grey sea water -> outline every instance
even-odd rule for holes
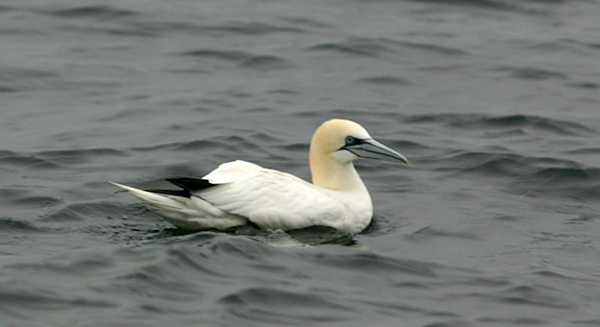
[[[0,2],[0,326],[586,326],[600,326],[600,5],[596,0],[481,0],[189,1],[29,1]],[[140,186],[160,184],[163,177],[187,175],[201,176],[227,160],[243,159],[308,178],[307,153],[311,134],[322,121],[335,117],[354,120],[365,126],[373,136],[409,157],[410,167],[380,162],[357,162],[357,166],[372,195],[375,208],[374,222],[363,234],[322,244],[330,231],[227,233],[208,231],[189,233],[171,227],[128,194],[116,194],[109,180]]]

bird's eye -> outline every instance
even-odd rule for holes
[[[351,136],[347,136],[345,140],[345,144],[348,145],[352,145],[356,143],[356,139],[355,138]]]

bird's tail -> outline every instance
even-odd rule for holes
[[[190,196],[187,190],[180,191],[160,190],[143,190],[120,184],[111,181],[110,183],[120,188],[129,192],[146,203],[149,207],[153,209],[167,221],[176,226],[185,229],[193,230],[209,228],[223,229],[246,224],[247,220],[239,216],[225,212],[198,197]]]
[[[109,181],[110,183],[131,193],[138,198],[142,200],[148,204],[156,209],[161,210],[173,210],[175,211],[183,209],[181,201],[177,201],[175,197],[167,197],[160,194],[155,193],[135,188],[117,183]]]

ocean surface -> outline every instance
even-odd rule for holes
[[[600,2],[596,0],[319,0],[143,1],[8,0],[0,2],[0,327],[237,326],[407,326],[448,327],[471,326],[600,326]],[[361,234],[346,238],[322,227],[292,232],[186,232],[170,226],[129,194],[119,193],[109,180],[141,187],[160,184],[164,177],[201,176],[226,161],[242,159],[310,179],[307,158],[309,137],[320,123],[334,117],[358,121],[377,139],[409,157],[411,166],[360,160],[356,165],[373,197],[374,223]]]

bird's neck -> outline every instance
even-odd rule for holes
[[[365,185],[356,171],[352,162],[344,163],[344,164],[326,157],[311,154],[310,159],[310,166],[313,184],[323,188],[336,191],[358,192],[366,191]]]

